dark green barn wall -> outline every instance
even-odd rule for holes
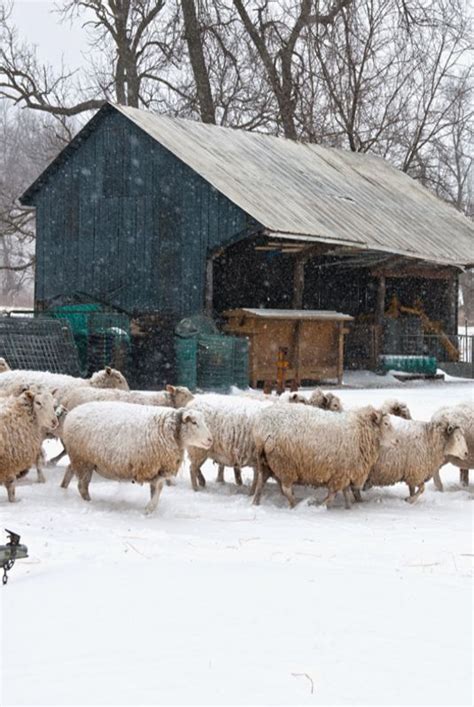
[[[67,298],[79,293],[104,301],[132,313],[155,311],[179,317],[198,312],[203,309],[206,256],[217,247],[235,241],[255,229],[256,225],[245,213],[169,152],[119,113],[110,108],[77,150],[73,152],[37,193],[34,200],[37,211],[37,238],[36,299],[38,306],[43,306],[55,298]]]

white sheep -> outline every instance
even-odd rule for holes
[[[15,498],[15,480],[26,469],[36,462],[40,453],[45,429],[55,430],[58,424],[54,406],[55,402],[53,396],[46,390],[38,391],[28,390],[17,396],[10,396],[0,407],[0,483],[4,484],[7,490],[9,501],[13,502]]]
[[[6,372],[11,370],[11,369],[5,358],[1,357],[0,358],[0,373]]]
[[[187,387],[167,385],[165,390],[151,393],[147,393],[139,391],[126,391],[115,389],[84,387],[71,388],[62,398],[62,404],[67,411],[71,411],[79,405],[96,401],[125,402],[143,405],[152,405],[176,408],[184,407],[195,397]],[[67,489],[72,478],[72,473],[69,468],[67,468],[60,486]],[[67,452],[65,447],[62,452],[50,460],[50,464],[56,464]],[[65,417],[64,416],[58,429],[58,436],[62,437],[62,430]]]
[[[178,408],[186,406],[188,402],[194,399],[194,396],[188,388],[183,386],[174,386],[168,385],[164,391],[149,393],[138,391],[128,391],[117,389],[82,387],[71,388],[62,398],[61,403],[70,411],[79,405],[89,402],[98,401],[113,401],[126,402],[144,405],[154,405],[158,406]]]
[[[463,433],[466,441],[468,451],[468,455],[466,459],[461,459],[455,455],[448,456],[445,461],[450,463],[460,468],[460,483],[466,487],[469,483],[469,469],[474,468],[474,404],[471,402],[466,402],[444,407],[435,412],[431,419],[434,422],[444,420],[454,426],[459,426]],[[443,491],[443,485],[439,474],[439,470],[432,476],[437,490]]]
[[[202,465],[206,459],[210,458],[219,465],[218,481],[223,481],[223,470],[225,466],[233,467],[237,485],[242,485],[241,470],[242,466],[250,466],[256,469],[256,456],[252,433],[253,420],[256,413],[267,407],[275,408],[280,407],[287,407],[287,405],[275,405],[267,400],[259,400],[247,397],[207,394],[196,397],[192,402],[188,404],[187,409],[197,410],[203,413],[207,424],[211,432],[213,440],[212,446],[208,449],[190,447],[188,454],[190,458],[190,471],[192,487],[196,492],[200,486],[204,487],[206,482],[201,470]]]
[[[77,475],[79,492],[84,500],[90,500],[88,489],[93,470],[106,478],[150,484],[151,498],[146,508],[146,513],[151,513],[156,507],[165,480],[176,475],[182,462],[185,449],[190,446],[209,448],[213,441],[202,414],[190,409],[178,409],[111,402],[92,402],[77,407],[66,416],[63,434],[70,461],[71,470]]]
[[[124,376],[117,370],[107,366],[105,369],[95,372],[90,379],[85,379],[63,374],[52,373],[47,371],[34,371],[19,369],[7,371],[0,374],[0,389],[7,391],[13,386],[20,384],[29,385],[40,385],[50,390],[55,390],[57,398],[61,403],[61,399],[72,387],[85,386],[89,386],[99,388],[116,388],[124,390],[128,390],[129,386]]]
[[[391,417],[397,435],[398,441],[396,448],[382,448],[378,459],[371,470],[364,488],[392,485],[399,482],[405,482],[409,488],[409,496],[404,500],[413,504],[424,491],[424,485],[437,472],[447,456],[451,454],[462,459],[467,458],[467,446],[461,429],[444,420],[436,422],[428,422],[402,419],[397,417]]]
[[[308,400],[309,404],[320,409],[335,412],[339,412],[343,411],[343,406],[339,397],[330,392],[324,392],[320,389],[316,389],[311,394]]]
[[[378,456],[381,444],[394,444],[396,440],[389,416],[370,406],[352,411],[336,413],[317,409],[310,406],[288,405],[260,411],[255,417],[253,433],[257,454],[258,477],[253,504],[259,504],[263,486],[271,474],[280,482],[281,490],[292,508],[296,503],[292,489],[294,483],[315,486],[327,486],[328,494],[324,502],[329,506],[338,491],[343,491],[346,507],[350,507],[349,488],[361,489]]]

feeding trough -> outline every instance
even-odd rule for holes
[[[8,580],[7,572],[12,569],[14,564],[17,559],[23,559],[28,557],[28,550],[26,545],[20,544],[20,535],[6,529],[5,530],[9,538],[7,545],[0,545],[0,560],[3,570],[2,584],[5,585]]]

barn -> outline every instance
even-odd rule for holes
[[[460,360],[457,332],[458,277],[462,269],[474,266],[474,230],[470,221],[415,181],[380,158],[272,136],[157,115],[147,111],[106,103],[21,197],[21,204],[36,208],[37,233],[36,246],[35,311],[46,312],[59,305],[95,303],[129,317],[133,331],[140,333],[141,358],[148,361],[143,382],[151,386],[166,378],[173,363],[172,334],[179,320],[206,312],[222,325],[224,311],[240,308],[338,311],[354,318],[346,338],[345,366],[373,367],[380,353],[409,353],[426,346],[426,336],[436,337],[447,360]]]

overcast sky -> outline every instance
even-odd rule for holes
[[[58,15],[53,12],[56,4],[53,0],[14,0],[13,7],[13,19],[21,35],[29,43],[37,45],[39,60],[58,66],[63,56],[66,65],[72,68],[79,68],[84,62],[81,52],[88,50],[86,36],[79,23],[71,27],[70,22],[60,24]]]

